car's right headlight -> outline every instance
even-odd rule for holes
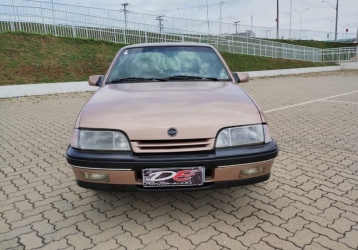
[[[257,125],[244,126],[234,127],[228,128],[221,130],[217,137],[215,147],[218,148],[232,147],[252,145],[265,143],[264,129],[262,123]]]
[[[129,151],[130,147],[129,143],[126,137],[123,133],[117,131],[95,130],[78,129],[74,129],[71,141],[71,147],[86,150],[92,150],[115,151]]]

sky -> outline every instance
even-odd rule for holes
[[[57,3],[81,5],[93,7],[113,9],[122,9],[121,4],[125,2],[129,3],[128,10],[135,12],[157,15],[163,15],[166,17],[180,17],[185,18],[207,20],[207,14],[206,1],[208,1],[209,7],[209,21],[220,21],[220,9],[219,4],[220,0],[121,0],[86,0],[52,0]],[[222,22],[232,23],[238,21],[245,25],[250,25],[252,16],[254,26],[276,27],[276,0],[223,0],[222,9]],[[335,9],[321,0],[292,0],[292,29],[300,30],[300,15],[297,11],[302,11],[308,8],[302,15],[302,30],[312,30],[329,32],[331,28],[334,33],[335,19]],[[339,11],[338,32],[344,32],[347,27],[350,33],[356,33],[358,24],[358,0],[339,0]],[[280,28],[290,29],[290,0],[280,0]],[[336,6],[336,0],[325,0],[332,5]],[[189,8],[187,7],[205,6],[200,8]]]

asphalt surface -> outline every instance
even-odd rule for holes
[[[358,71],[338,73],[313,74],[304,76],[257,79],[241,85],[266,111],[272,135],[280,146],[280,153],[274,165],[271,179],[267,182],[248,186],[210,191],[165,193],[112,193],[82,189],[76,185],[73,174],[64,157],[76,116],[92,93],[78,93],[7,99],[0,100],[0,249],[207,249],[340,249],[358,249]]]

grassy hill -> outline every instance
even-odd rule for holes
[[[285,43],[295,45],[305,46],[317,48],[322,49],[336,48],[345,47],[353,47],[358,45],[354,43],[330,42],[305,40],[288,40],[274,39],[270,39],[268,40],[278,42]]]
[[[57,37],[49,35],[41,35],[25,33],[0,33],[0,85],[35,83],[63,82],[72,81],[82,81],[87,80],[89,75],[98,74],[104,74],[118,50],[125,45],[121,44],[88,39],[82,39],[62,37]],[[329,66],[333,63],[319,63],[269,58],[227,53],[221,53],[232,71],[251,71],[281,69],[323,66]]]

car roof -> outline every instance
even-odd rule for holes
[[[166,42],[164,43],[146,43],[129,45],[122,48],[125,49],[131,48],[146,47],[157,47],[174,46],[188,46],[205,47],[209,47],[215,49],[212,45],[204,43],[188,42]]]

